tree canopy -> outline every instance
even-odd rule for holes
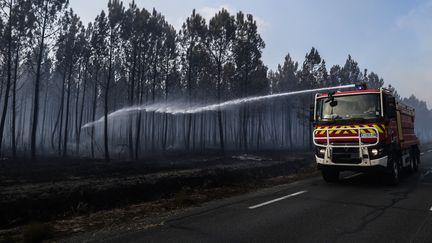
[[[107,161],[111,158],[123,158],[138,159],[143,156],[161,151],[185,151],[200,152],[209,151],[283,149],[307,149],[310,144],[310,128],[307,124],[307,111],[312,96],[281,99],[244,106],[231,110],[181,115],[171,115],[155,112],[143,112],[140,107],[149,106],[157,107],[161,104],[185,104],[194,107],[200,104],[219,103],[232,99],[298,90],[364,82],[374,89],[384,86],[384,80],[377,73],[362,69],[352,56],[348,55],[345,64],[329,66],[314,46],[305,55],[304,60],[294,60],[288,53],[275,70],[269,70],[261,57],[266,45],[259,31],[254,15],[242,12],[232,13],[223,8],[208,20],[193,9],[178,31],[155,9],[140,8],[134,1],[125,7],[121,0],[108,0],[106,11],[101,11],[86,27],[73,9],[68,9],[68,0],[1,0],[0,5],[2,11],[0,17],[0,153],[6,156],[35,158],[40,155],[104,157]],[[419,129],[425,130],[428,125],[423,121],[432,116],[425,103],[412,96],[402,100],[419,110]],[[130,109],[127,117],[115,116],[121,108]],[[101,125],[82,128],[85,124],[100,119]],[[421,138],[425,140],[432,137],[428,135]]]

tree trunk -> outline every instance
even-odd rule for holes
[[[129,105],[132,106],[134,105],[134,98],[135,78],[135,72],[137,60],[135,53],[135,50],[134,52],[132,69],[131,72],[131,82],[129,92]],[[128,132],[129,152],[129,158],[132,159],[133,159],[134,155],[133,138],[133,121],[132,116],[129,116],[128,120],[129,120]]]
[[[12,24],[11,17],[13,5],[12,7],[12,0],[10,3],[11,5],[9,11],[8,37],[7,66],[7,79],[6,88],[4,96],[3,109],[0,124],[0,156],[2,153],[2,147],[3,135],[8,106],[9,97],[9,93],[11,85],[12,67]]]
[[[63,129],[63,120],[64,108],[64,104],[66,84],[66,74],[67,76],[66,69],[63,74],[62,89],[60,105],[59,112],[59,121],[60,125],[59,126],[59,130],[58,143],[57,148],[59,156],[61,155],[62,151],[62,146],[61,148]]]
[[[43,24],[38,56],[37,62],[36,77],[34,91],[33,114],[31,130],[31,142],[30,140],[31,148],[31,159],[36,161],[36,141],[38,121],[39,105],[39,92],[41,72],[41,68],[43,57],[45,41],[46,24],[48,17],[48,7],[46,2]]]
[[[109,149],[108,138],[108,98],[111,80],[112,70],[112,47],[113,49],[112,45],[110,48],[109,59],[109,63],[108,76],[105,89],[104,106],[104,145],[105,157],[105,161],[108,162],[110,161]]]
[[[217,112],[218,120],[219,131],[220,147],[221,152],[223,155],[225,151],[224,140],[223,126],[222,117],[222,112],[220,107],[219,107]],[[218,62],[218,73],[217,90],[218,102],[220,105],[221,99],[221,83],[222,67],[220,62]]]
[[[15,58],[15,62],[14,77],[12,95],[12,125],[11,129],[12,137],[12,156],[14,160],[17,158],[16,139],[16,98],[18,74],[19,56],[19,43],[16,50]]]
[[[71,84],[71,82],[73,69],[72,66],[73,65],[71,60],[71,65],[69,69],[69,75],[67,83],[67,89],[66,106],[65,123],[64,136],[63,153],[63,157],[67,157],[67,152],[68,134],[69,117],[70,105]]]
[[[48,98],[48,90],[46,90],[45,93],[44,98],[43,111],[42,122],[40,135],[42,139],[40,140],[45,141],[45,126],[47,110]],[[44,148],[46,147],[42,146],[42,150],[44,150]],[[43,145],[45,145],[44,143]]]
[[[86,65],[84,72],[84,78],[82,79],[83,85],[82,97],[81,101],[81,105],[79,113],[79,118],[77,127],[76,142],[76,155],[79,156],[80,154],[80,144],[81,132],[81,128],[83,120],[83,116],[85,101],[87,86],[87,67]],[[79,96],[78,94],[77,98],[77,100]]]
[[[95,121],[96,117],[97,99],[97,87],[99,70],[97,68],[95,74],[95,79],[93,96],[92,115],[92,121]],[[94,125],[92,126],[91,127],[91,156],[93,160],[95,157],[95,151],[94,147],[95,141],[94,134],[95,136],[95,129]]]

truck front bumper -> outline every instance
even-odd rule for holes
[[[341,163],[334,163],[329,159],[320,158],[317,156],[315,156],[317,164],[318,169],[328,168],[335,169],[341,171],[350,170],[348,171],[370,172],[380,172],[384,171],[384,173],[387,169],[388,156],[386,156],[376,159],[363,159],[362,163],[357,164]]]

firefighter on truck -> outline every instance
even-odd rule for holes
[[[377,90],[368,90],[365,84],[356,85],[356,90],[316,94],[314,105],[311,109],[311,120],[313,124],[313,142],[315,146],[315,155],[317,164],[322,173],[323,179],[328,182],[337,182],[341,171],[377,172],[383,172],[389,183],[394,185],[398,183],[402,169],[411,172],[417,172],[420,160],[419,142],[414,131],[414,123],[415,113],[414,109],[396,101],[391,91],[384,88]]]

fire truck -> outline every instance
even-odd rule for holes
[[[314,104],[311,108],[311,120],[313,124],[313,142],[315,146],[315,156],[318,168],[322,173],[323,179],[328,182],[337,182],[341,171],[374,172],[382,172],[389,184],[396,185],[399,181],[402,170],[409,172],[417,172],[420,161],[419,141],[415,134],[414,129],[415,110],[408,106],[396,100],[392,92],[386,88],[374,89],[367,89],[366,84],[357,84],[353,90],[316,94]]]

